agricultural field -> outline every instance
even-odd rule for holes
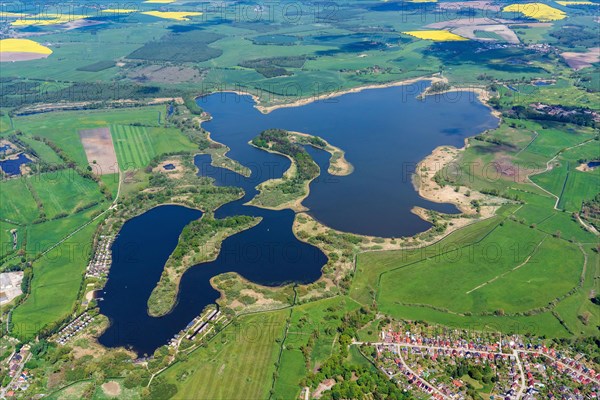
[[[60,148],[82,167],[87,167],[88,163],[84,148],[80,140],[79,130],[101,128],[116,124],[131,124],[136,123],[156,127],[160,126],[159,118],[164,118],[165,106],[144,107],[109,110],[69,111],[37,114],[13,118],[15,129],[23,132],[25,136],[38,136],[49,140]]]
[[[415,263],[399,265],[381,277],[378,303],[385,311],[393,309],[393,304],[428,304],[434,308],[447,309],[455,313],[488,313],[509,314],[522,313],[545,306],[555,298],[560,297],[576,287],[581,274],[584,257],[577,247],[540,233],[518,223],[507,221],[478,243]],[[567,255],[561,264],[551,262],[562,255]],[[443,286],[444,292],[438,291]]]
[[[0,360],[0,399],[14,389],[18,398],[81,399],[252,399],[425,398],[414,385],[399,384],[377,368],[378,350],[368,343],[382,340],[382,330],[402,325],[454,332],[464,329],[475,337],[513,334],[582,357],[588,367],[598,372],[600,357],[597,347],[600,316],[600,244],[595,224],[600,214],[600,103],[598,3],[585,1],[499,2],[439,0],[350,1],[338,3],[256,4],[238,1],[221,4],[183,0],[134,0],[122,8],[109,0],[71,6],[68,14],[49,6],[8,0],[0,13],[3,28],[0,38],[0,147],[0,161],[11,161],[22,152],[32,161],[22,168],[22,177],[0,172],[0,272],[23,270],[23,296],[0,312],[0,351],[24,348],[32,354],[23,368],[30,372],[24,384],[4,373],[11,368]],[[247,187],[260,189],[253,201],[260,209],[232,203],[245,194],[225,177],[202,176],[197,170],[195,154],[233,170],[254,148],[234,148],[237,131],[217,144],[199,124],[234,109],[228,103],[212,110],[195,99],[214,92],[249,93],[259,113],[293,104],[309,108],[340,100],[334,94],[354,92],[339,103],[357,101],[360,89],[396,86],[402,81],[425,78],[434,81],[421,98],[442,103],[467,94],[478,109],[499,119],[498,126],[466,139],[464,149],[449,149],[449,142],[461,147],[463,134],[442,120],[444,143],[418,150],[426,154],[439,145],[442,153],[458,155],[430,175],[433,196],[414,179],[421,201],[456,202],[461,216],[410,206],[425,230],[410,237],[378,237],[338,231],[306,216],[295,215],[308,184],[319,173],[303,144],[278,143],[276,136],[256,138],[254,146],[288,155],[295,160],[287,176]],[[196,327],[195,319],[179,333],[170,330],[195,318],[180,311],[190,299],[182,294],[170,315],[153,319],[143,299],[140,313],[157,332],[163,328],[169,338],[150,351],[138,351],[135,340],[112,346],[108,337],[120,327],[108,310],[120,272],[113,269],[111,246],[127,232],[126,223],[165,204],[197,209],[215,220],[230,210],[250,210],[263,218],[251,239],[281,241],[265,224],[294,222],[289,236],[319,248],[326,257],[315,269],[315,281],[295,277],[274,288],[251,281],[252,270],[215,275],[209,282],[220,294],[217,317],[206,325],[208,334],[191,339],[178,335]],[[446,382],[464,382],[463,398],[491,398],[492,386],[462,372]],[[131,277],[135,284],[173,282],[163,265],[151,273]],[[226,238],[228,245],[239,246],[252,232]],[[197,278],[202,266],[175,275]],[[553,381],[565,397],[570,389],[563,381]],[[368,156],[369,142],[364,147],[348,158]],[[176,257],[190,264],[196,249]],[[126,302],[137,289],[125,282]],[[186,249],[186,235],[179,233],[178,248]],[[366,206],[377,211],[378,200],[371,196]],[[140,230],[163,233],[158,223]],[[430,172],[426,162],[413,178]],[[213,249],[216,266],[224,259]],[[143,339],[163,337],[148,331]],[[190,283],[181,278],[182,293]],[[249,162],[242,170],[251,178]],[[398,107],[411,106],[398,98]],[[264,132],[288,128],[273,126]]]
[[[168,382],[177,386],[177,393],[171,398],[178,399],[201,398],[225,398],[230,399],[265,398],[271,388],[272,378],[284,333],[286,317],[290,314],[287,310],[245,316],[228,326],[216,340],[190,354],[188,360],[177,363],[160,375]],[[223,382],[235,382],[235,385],[223,385]]]
[[[110,129],[121,170],[141,168],[147,166],[154,157],[167,153],[184,152],[190,151],[194,146],[191,142],[176,129],[126,125],[112,125]]]
[[[96,182],[82,177],[75,170],[67,169],[53,173],[46,173],[37,175],[29,179],[31,187],[41,201],[42,206],[47,218],[50,219],[67,216],[101,202],[104,200]]]
[[[3,204],[0,208],[0,218],[20,224],[30,223],[39,217],[39,211],[35,200],[30,191],[25,179],[13,179],[9,180],[4,180],[0,181],[0,204]]]
[[[23,303],[13,311],[11,321],[14,334],[23,340],[30,340],[41,330],[55,324],[65,318],[74,311],[75,302],[78,296],[83,274],[90,256],[91,249],[89,244],[99,221],[98,219],[86,226],[33,263],[33,270],[35,277],[32,281],[29,295]]]

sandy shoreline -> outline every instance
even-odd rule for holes
[[[297,169],[296,161],[291,156],[271,149],[262,148],[255,145],[250,141],[248,144],[260,150],[266,151],[270,153],[279,155],[288,158],[290,161],[290,167],[283,173],[282,177],[270,179],[258,184],[255,188],[258,192],[255,197],[243,204],[271,210],[277,210],[290,209],[297,213],[307,211],[309,210],[301,203],[310,195],[310,184],[316,177],[305,182],[305,194],[294,199],[281,204],[277,206],[266,206],[255,202],[255,200],[262,192],[265,187],[271,186],[275,186],[286,178],[293,176]]]
[[[438,82],[446,82],[445,78],[442,78],[436,75],[417,77],[398,81],[379,84],[372,84],[319,95],[306,98],[302,98],[292,102],[266,106],[261,104],[260,96],[241,90],[222,90],[204,94],[195,97],[195,100],[210,95],[220,93],[233,93],[242,96],[250,96],[254,102],[254,107],[262,113],[267,114],[275,110],[283,108],[298,107],[322,100],[330,99],[352,93],[358,93],[366,90],[387,88],[392,87],[403,86],[423,81]]]
[[[313,137],[317,137],[327,144],[326,145],[325,148],[321,148],[314,146],[313,147],[323,150],[327,152],[331,155],[329,162],[328,173],[332,175],[341,176],[345,176],[349,175],[353,172],[354,168],[352,164],[346,160],[345,155],[345,151],[338,147],[331,145],[329,142],[322,138],[317,136],[295,131],[288,131],[288,134],[300,136],[309,138]],[[334,160],[336,153],[339,157]]]

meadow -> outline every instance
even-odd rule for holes
[[[255,399],[268,397],[276,362],[279,354],[280,341],[284,333],[285,321],[289,311],[277,311],[244,316],[227,326],[219,336],[205,347],[201,347],[190,354],[187,360],[174,364],[160,375],[168,383],[176,385],[178,392],[172,399],[208,398]],[[235,384],[224,384],[227,382],[235,382]]]
[[[508,314],[523,313],[545,306],[554,299],[567,293],[577,286],[583,263],[583,256],[576,246],[535,231],[528,227],[510,220],[497,228],[480,242],[417,262],[406,264],[400,263],[381,277],[377,300],[382,310],[388,311],[396,304],[424,304],[462,314],[469,313],[475,314],[488,313]],[[551,262],[559,258],[563,259],[561,263]],[[378,262],[375,255],[369,262]]]
[[[139,126],[127,125],[111,125],[111,132],[119,164],[121,169],[125,170],[133,168],[142,168],[148,165],[155,156],[167,153],[182,152],[186,152],[192,150],[195,146],[188,138],[182,135],[178,129],[172,128],[163,128]]]
[[[313,302],[296,306],[292,310],[289,329],[279,363],[278,376],[274,386],[273,399],[286,399],[295,398],[299,395],[302,379],[314,368],[325,361],[332,353],[338,334],[337,329],[340,325],[341,318],[348,312],[359,308],[359,304],[347,297],[343,296]],[[306,348],[306,357],[302,350]]]
[[[84,149],[79,138],[79,130],[110,126],[116,124],[131,124],[135,123],[158,127],[160,114],[164,120],[165,109],[164,105],[158,106],[104,110],[71,111],[37,114],[13,118],[15,129],[21,131],[27,136],[38,136],[48,139],[64,151],[82,167],[87,167],[88,164]]]
[[[6,220],[21,224],[30,223],[39,217],[39,211],[36,202],[26,184],[25,179],[20,178],[18,179],[4,180],[0,181],[0,211],[0,218]]]
[[[71,169],[67,169],[53,173],[45,173],[33,176],[30,180],[31,186],[41,201],[44,210],[48,219],[52,219],[58,217],[65,217],[73,213],[81,210],[91,205],[105,200],[100,191],[97,183],[90,179],[86,179]]]
[[[69,316],[74,310],[74,304],[78,297],[83,274],[91,253],[91,240],[100,219],[97,219],[37,260],[33,264],[33,271],[34,277],[31,282],[30,292],[25,301],[13,310],[11,323],[13,334],[22,340],[29,340],[33,338],[44,328],[52,327],[58,322]],[[49,231],[44,229],[43,235],[47,235]]]

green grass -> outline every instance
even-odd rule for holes
[[[31,193],[27,187],[24,178],[17,178],[13,179],[0,181],[0,218],[4,219],[22,224],[29,223],[35,220],[39,215],[37,205]]]
[[[523,312],[545,305],[554,298],[567,292],[577,284],[583,259],[577,248],[563,241],[547,237],[539,232],[514,222],[507,222],[479,243],[416,263],[405,265],[400,264],[396,269],[382,276],[378,300],[382,309],[392,308],[394,304],[424,304],[447,309],[453,312],[470,313],[492,312],[501,309],[508,313]],[[565,260],[560,263],[552,262],[559,258]],[[527,262],[517,270],[512,269]]]
[[[82,212],[74,214],[67,218],[61,218],[27,226],[27,255],[34,256],[44,251],[89,221],[92,216],[105,207],[99,205]]]
[[[148,165],[149,161],[154,157],[155,153],[147,133],[145,127],[114,125],[110,127],[113,138],[113,142],[115,147],[120,168],[124,170],[136,168],[141,168]]]
[[[362,304],[369,305],[375,300],[374,295],[377,291],[380,274],[393,269],[405,263],[420,261],[431,255],[439,254],[441,250],[445,249],[450,250],[457,246],[465,246],[469,244],[480,240],[497,226],[505,216],[497,216],[454,232],[441,241],[436,244],[423,249],[412,251],[396,251],[363,253],[358,255],[356,273],[350,291],[351,298]],[[505,213],[508,209],[502,212]]]
[[[14,310],[12,316],[13,334],[22,340],[32,340],[40,329],[67,316],[73,311],[90,253],[90,247],[87,245],[91,240],[97,226],[101,219],[98,219],[52,250],[33,264],[34,279],[32,279],[30,293],[26,300]],[[53,231],[45,230],[46,234]]]
[[[296,398],[299,394],[301,389],[300,382],[310,371],[307,370],[305,359],[300,348],[307,345],[313,332],[318,332],[310,353],[310,366],[311,370],[327,359],[331,354],[337,339],[337,328],[343,315],[350,311],[356,310],[360,305],[347,297],[343,296],[312,302],[294,307],[291,319],[290,327],[278,371],[279,375],[274,388],[274,399],[287,399]]]
[[[151,159],[158,155],[167,153],[193,150],[196,146],[190,142],[188,138],[181,134],[179,130],[172,128],[161,128],[120,125],[111,125],[111,132],[120,168],[123,170],[135,168],[142,168],[148,165]]]
[[[475,331],[488,331],[521,334],[528,334],[549,337],[569,337],[571,335],[550,312],[539,314],[532,316],[506,316],[502,317],[494,316],[463,316],[435,310],[423,307],[397,305],[384,311],[394,318],[407,320],[420,321],[425,321],[459,329],[469,329]]]
[[[549,311],[529,316],[508,316],[480,315],[501,310],[506,313],[524,313],[532,309],[542,307],[555,298],[565,294],[578,285],[583,263],[583,255],[576,245],[551,237],[542,229],[535,229],[507,220],[500,226],[501,219],[509,214],[506,208],[499,216],[467,227],[453,233],[438,243],[422,249],[416,250],[363,253],[358,257],[356,274],[350,292],[351,297],[366,305],[376,300],[381,312],[400,319],[421,320],[453,326],[500,330],[504,332],[526,332],[555,337],[569,336],[568,332]],[[561,234],[579,234],[581,238],[591,239],[584,233],[577,233],[580,228],[563,220],[557,223],[562,226],[571,226],[572,231]],[[571,216],[556,211],[548,220]],[[524,262],[531,255],[529,261],[517,269],[512,269]],[[541,242],[539,249],[532,251]]]
[[[84,149],[79,138],[79,130],[105,127],[114,124],[123,124],[142,123],[149,126],[158,126],[158,112],[162,113],[164,118],[164,106],[148,106],[148,107],[102,110],[69,111],[38,114],[13,118],[15,127],[30,136],[41,136],[50,140],[62,149],[81,166],[85,168],[88,164]]]
[[[63,162],[60,158],[49,146],[44,143],[40,141],[35,140],[30,137],[24,135],[19,138],[29,145],[36,152],[38,157],[44,162],[56,165],[59,164],[63,164]]]
[[[119,175],[120,174],[116,173],[114,174],[110,174],[102,175],[100,178],[101,180],[104,184],[109,189],[111,194],[112,194],[113,199],[116,198],[118,192],[119,182]]]
[[[90,179],[86,179],[82,177],[75,171],[71,169],[67,169],[51,173],[46,173],[34,176],[30,178],[30,182],[37,193],[42,202],[47,218],[51,219],[58,215],[67,215],[75,212],[78,208],[86,206],[92,203],[99,202],[104,199],[100,191],[97,183]]]
[[[16,225],[0,220],[0,260],[9,255],[13,253],[19,249],[22,242],[24,229]],[[15,250],[13,247],[13,238],[10,232],[13,228],[17,230],[17,247]]]
[[[286,318],[290,311],[278,311],[245,316],[230,325],[205,347],[200,348],[191,354],[188,360],[173,365],[161,374],[168,382],[176,385],[179,391],[172,399],[262,399],[267,398],[280,347],[275,339],[282,339]]]

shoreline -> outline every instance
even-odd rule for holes
[[[220,90],[204,94],[194,97],[195,101],[203,97],[220,93],[231,93],[243,96],[250,96],[254,102],[253,107],[265,115],[275,110],[283,108],[300,107],[315,102],[334,98],[353,93],[359,93],[365,90],[376,89],[381,89],[393,87],[403,86],[422,81],[439,82],[446,82],[445,78],[440,77],[436,74],[431,75],[405,79],[403,80],[378,84],[370,84],[342,90],[299,99],[288,103],[284,103],[273,105],[262,105],[259,96],[246,91],[233,89],[231,90]]]
[[[309,211],[302,203],[310,194],[310,183],[320,175],[320,173],[316,177],[306,181],[305,188],[306,194],[293,200],[290,200],[277,206],[267,206],[254,203],[254,200],[262,193],[261,186],[267,184],[276,185],[289,175],[287,174],[292,174],[298,169],[294,159],[290,156],[286,154],[270,149],[261,148],[253,144],[251,140],[247,143],[253,147],[260,150],[266,151],[272,154],[276,154],[288,158],[290,161],[290,167],[283,173],[282,177],[270,179],[258,184],[255,188],[258,192],[254,197],[244,204],[245,205],[271,210],[278,211],[286,209],[290,209],[296,213]]]
[[[345,176],[350,175],[354,171],[354,167],[345,157],[345,151],[340,148],[336,146],[331,145],[328,141],[318,136],[313,135],[305,133],[294,131],[287,131],[290,135],[294,136],[295,135],[308,138],[313,138],[313,137],[321,139],[326,144],[325,148],[322,148],[309,143],[309,145],[317,149],[325,151],[329,153],[330,155],[328,170],[327,170],[330,175],[341,176]],[[332,162],[332,160],[337,152],[340,155],[338,159]],[[341,164],[341,166],[337,166],[337,164]]]

